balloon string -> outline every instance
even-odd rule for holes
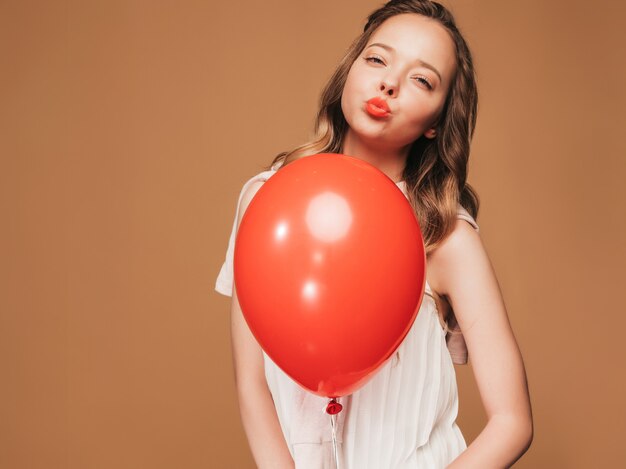
[[[332,435],[333,450],[335,462],[335,469],[339,469],[339,463],[338,452],[336,434],[336,414],[331,414],[330,417],[331,421]]]
[[[339,469],[339,457],[337,445],[336,426],[337,426],[336,419],[337,414],[342,411],[343,407],[338,401],[337,403],[337,398],[331,398],[326,407],[325,411],[329,414],[331,421],[332,436],[333,450],[335,462],[335,469]]]

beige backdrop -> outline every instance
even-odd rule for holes
[[[240,186],[276,154],[309,138],[321,86],[377,1],[281,0],[232,2],[188,1],[0,1],[0,250],[0,468],[252,468],[253,464],[239,419],[233,381],[229,331],[229,300],[213,291],[214,282],[223,261]],[[626,416],[623,339],[624,317],[625,144],[619,132],[624,129],[626,13],[621,1],[448,1],[474,52],[482,98],[469,178],[481,195],[480,229],[500,281],[529,377],[536,428],[533,446],[516,468],[619,467],[625,459]],[[486,422],[470,366],[456,367],[461,397],[459,424],[469,444]]]

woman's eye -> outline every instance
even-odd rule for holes
[[[375,56],[371,56],[364,59],[368,62],[372,62],[377,63],[384,65],[384,64],[383,60],[379,57]]]
[[[416,81],[425,85],[426,85],[429,90],[432,90],[432,86],[431,84],[426,78],[422,77],[415,77]]]

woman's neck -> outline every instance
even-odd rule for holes
[[[392,149],[384,147],[376,148],[360,139],[353,133],[348,131],[345,136],[343,144],[342,153],[348,156],[352,156],[371,164],[380,170],[396,183],[403,179],[403,173],[408,155],[409,148],[401,149]]]

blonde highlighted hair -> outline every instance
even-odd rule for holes
[[[348,73],[352,65],[362,52],[374,31],[387,19],[396,15],[408,13],[419,14],[437,21],[447,29],[456,47],[456,73],[451,83],[443,110],[436,126],[437,136],[432,140],[421,135],[411,146],[402,178],[405,182],[409,201],[414,210],[421,227],[427,254],[435,249],[452,231],[456,222],[457,207],[460,203],[475,219],[478,215],[479,201],[477,193],[467,182],[467,170],[471,141],[475,128],[478,100],[475,72],[469,47],[457,27],[451,13],[443,6],[437,2],[425,0],[392,0],[369,15],[362,34],[351,44],[324,88],[322,92],[314,129],[315,135],[312,140],[289,151],[279,153],[266,169],[284,166],[300,158],[320,153],[342,153],[344,139],[348,126],[341,108],[341,98]]]

